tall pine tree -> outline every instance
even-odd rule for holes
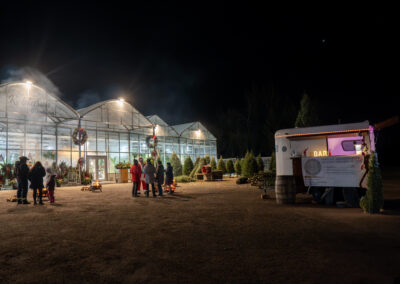
[[[314,102],[313,102],[308,94],[304,92],[303,96],[300,103],[300,109],[297,116],[295,123],[295,127],[305,127],[314,126],[318,124],[319,122],[316,107]]]

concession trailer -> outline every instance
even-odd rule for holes
[[[312,194],[316,202],[330,204],[337,202],[344,202],[349,206],[358,206],[360,197],[365,194],[368,169],[368,160],[372,151],[375,151],[374,127],[370,125],[368,121],[357,123],[341,124],[279,130],[275,134],[276,168],[276,180],[275,187],[276,199],[278,203],[295,203],[296,193],[307,193]]]

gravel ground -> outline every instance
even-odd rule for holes
[[[259,189],[246,185],[236,185],[233,179],[220,182],[200,182],[180,185],[175,195],[155,198],[131,198],[131,184],[104,185],[102,193],[83,192],[77,187],[56,189],[56,202],[54,206],[46,202],[44,206],[22,205],[4,201],[14,192],[10,191],[0,191],[0,282],[24,283],[71,282],[123,283],[140,282],[186,282],[205,283],[212,282],[347,283],[392,283],[400,280],[400,177],[395,174],[385,178],[385,214],[373,215],[363,214],[360,209],[325,207],[311,204],[309,199],[300,197],[296,205],[278,206],[273,199],[261,200]]]

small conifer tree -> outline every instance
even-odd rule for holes
[[[367,186],[367,190],[366,195],[361,198],[360,203],[360,207],[366,212],[371,214],[375,213],[379,213],[383,206],[384,199],[383,198],[382,183],[382,179],[381,174],[375,152],[372,152],[370,158],[369,162],[369,166]]]
[[[261,157],[261,154],[259,154],[256,159],[257,163],[258,172],[263,172],[264,170],[264,163]]]
[[[256,172],[257,174],[258,165],[253,153],[251,152],[247,152],[244,159],[242,169],[242,176],[247,177],[252,177]]]
[[[206,160],[205,158],[201,158],[199,161],[199,163],[196,170],[197,173],[202,173],[202,167],[206,165],[207,163],[206,164]]]
[[[205,158],[204,156],[206,163],[206,164],[210,164],[210,157],[207,153],[207,155],[205,155]]]
[[[271,155],[270,163],[269,166],[269,170],[272,172],[276,172],[276,155],[274,151],[273,151]]]
[[[217,164],[214,157],[212,157],[210,163],[212,170],[216,170],[217,166]]]
[[[240,159],[237,159],[234,165],[235,171],[237,175],[240,175],[241,173],[241,163]]]
[[[175,152],[173,152],[170,158],[171,165],[173,168],[173,172],[174,176],[178,176],[182,175],[182,165],[180,160],[178,156]]]
[[[224,163],[223,159],[221,155],[219,161],[218,159],[217,170],[223,171],[221,172],[224,174],[226,173],[226,169],[225,162]]]
[[[235,172],[234,167],[233,161],[230,159],[229,159],[226,164],[226,169],[227,173],[231,174]]]
[[[194,167],[192,160],[190,156],[189,156],[185,159],[183,169],[183,174],[189,176]]]

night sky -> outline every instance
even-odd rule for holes
[[[1,38],[0,57],[1,78],[4,82],[18,68],[30,67],[43,73],[59,88],[62,98],[76,108],[83,107],[101,100],[123,96],[145,115],[158,114],[171,125],[199,120],[212,129],[215,115],[229,108],[240,109],[245,102],[244,93],[254,84],[261,86],[274,85],[280,93],[299,101],[304,90],[319,102],[323,123],[352,122],[367,120],[376,122],[398,114],[398,92],[394,92],[390,66],[394,63],[394,20],[386,12],[375,7],[365,10],[345,8],[335,11],[331,8],[310,9],[306,12],[295,9],[291,12],[273,7],[244,4],[237,6],[229,2],[218,4],[214,2],[193,2],[130,5],[114,2],[99,4],[95,2],[76,3],[56,1],[52,4],[35,2],[19,3],[12,7],[3,2],[0,11]]]

